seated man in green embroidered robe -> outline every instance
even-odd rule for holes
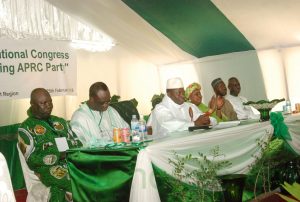
[[[53,107],[51,96],[46,89],[38,88],[31,91],[31,98],[30,102],[31,106],[28,110],[28,118],[19,126],[18,133],[19,146],[25,158],[29,168],[35,173],[46,187],[50,187],[50,197],[49,201],[72,201],[71,190],[71,185],[68,173],[67,165],[65,159],[65,152],[59,151],[58,147],[60,142],[62,141],[71,148],[83,146],[76,136],[71,130],[66,120],[56,116],[51,115]]]

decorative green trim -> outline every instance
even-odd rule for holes
[[[274,136],[278,138],[282,139],[286,141],[287,140],[292,140],[287,126],[284,122],[284,120],[283,116],[281,112],[271,112],[270,115],[271,124],[273,125],[274,129]]]

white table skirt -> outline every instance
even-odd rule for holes
[[[209,132],[198,131],[190,132],[186,131],[172,134],[174,136],[156,140],[139,153],[137,161],[131,189],[130,201],[133,202],[155,202],[160,200],[151,164],[152,163],[172,176],[173,167],[168,163],[170,159],[174,160],[174,152],[183,157],[188,154],[192,154],[194,157],[198,156],[198,152],[205,154],[209,159],[209,151],[213,148],[218,145],[220,149],[220,154],[226,155],[220,160],[226,160],[231,161],[232,165],[219,171],[218,175],[238,173],[242,174],[247,172],[250,168],[250,165],[255,162],[256,158],[254,157],[260,155],[260,148],[257,143],[257,140],[261,141],[268,141],[273,133],[273,128],[270,122],[255,123],[218,130],[212,130]],[[189,169],[193,170],[194,169],[193,165],[188,165]]]
[[[295,114],[285,117],[285,122],[289,130],[290,135],[292,139],[287,141],[294,151],[299,155],[300,155],[300,113],[296,114]]]

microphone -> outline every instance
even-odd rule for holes
[[[193,132],[191,131],[202,129],[211,129],[211,126],[209,125],[203,125],[199,126],[190,126],[188,129],[188,131]]]

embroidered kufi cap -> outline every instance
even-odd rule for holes
[[[215,88],[215,86],[216,86],[221,82],[223,82],[221,78],[218,78],[214,79],[211,83],[212,87]]]
[[[177,77],[175,78],[171,78],[167,80],[166,90],[167,89],[173,89],[184,88],[183,82],[182,82],[181,78]]]

